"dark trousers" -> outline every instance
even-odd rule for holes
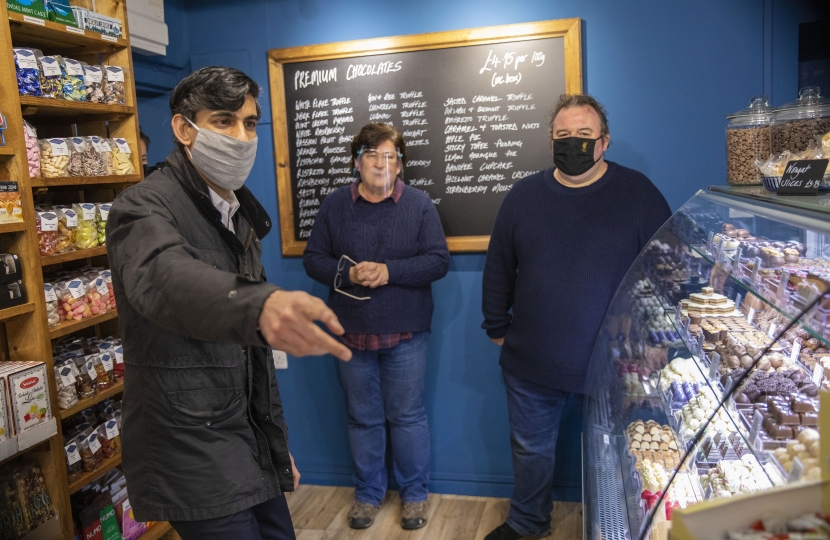
[[[171,522],[172,526],[183,540],[296,540],[292,522],[284,494],[278,496],[255,506],[228,516],[198,521],[183,521]]]

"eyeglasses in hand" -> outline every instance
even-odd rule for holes
[[[351,263],[353,265],[357,265],[357,263],[346,255],[344,253],[341,257],[338,263],[336,276],[334,282],[334,290],[339,293],[354,299],[363,301],[370,300],[370,297],[359,297],[348,293],[341,290],[342,280],[341,272],[345,269],[347,263]]]

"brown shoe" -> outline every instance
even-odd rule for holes
[[[352,505],[348,514],[348,523],[351,528],[356,529],[365,529],[373,525],[374,519],[380,508],[380,506],[376,506],[368,503],[365,503],[355,500]]]
[[[427,523],[428,504],[426,500],[423,501],[403,503],[403,506],[401,516],[401,524],[403,529],[410,530],[418,529],[424,527]]]

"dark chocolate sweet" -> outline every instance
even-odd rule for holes
[[[801,393],[809,397],[817,397],[819,389],[812,381],[807,381],[798,386],[798,391]]]

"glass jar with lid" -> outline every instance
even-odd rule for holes
[[[755,167],[756,160],[763,161],[769,157],[771,150],[769,124],[772,117],[772,109],[769,105],[768,99],[764,96],[755,96],[750,102],[749,107],[726,117],[729,121],[726,128],[727,162],[727,183],[735,185],[762,184],[760,171]]]
[[[771,130],[772,152],[778,154],[785,150],[795,153],[805,151],[816,136],[822,136],[830,131],[830,100],[821,97],[820,88],[815,86],[811,86],[800,89],[798,99],[775,109],[771,123]]]

